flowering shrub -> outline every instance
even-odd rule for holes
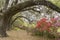
[[[38,21],[37,21],[36,25],[37,31],[35,32],[37,35],[44,36],[44,35],[49,38],[55,38],[60,37],[60,20],[59,20],[56,18],[50,18],[50,20],[46,19],[47,18],[43,18],[41,19]]]
[[[48,19],[44,18],[40,19],[42,20],[37,21],[36,28],[40,29],[40,31],[46,31],[50,32],[52,30],[49,28],[53,27],[57,27],[60,26],[60,22],[59,21],[58,23],[56,18],[51,18],[49,22]]]
[[[42,19],[38,21],[36,27],[40,29],[42,31],[46,31],[44,30],[50,31],[50,29],[49,29],[51,26],[52,25],[51,22],[47,22],[47,19],[46,18],[42,18]]]
[[[60,22],[58,22],[53,25],[56,27],[60,27]]]

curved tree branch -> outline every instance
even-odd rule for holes
[[[47,8],[51,8],[51,9],[56,11],[60,13],[60,8],[49,1],[45,1],[43,2],[39,2],[39,5],[43,5],[49,7]]]
[[[16,17],[12,22],[11,25],[19,18],[24,18],[28,20],[30,24],[30,20],[26,17],[22,16],[20,16]]]
[[[25,8],[36,5],[38,5],[39,2],[39,5],[44,5],[60,13],[60,8],[55,5],[49,1],[43,1],[45,0],[40,1],[36,0],[38,1],[28,1],[21,3],[18,4],[9,8],[9,9],[4,12],[4,14],[6,14],[12,16],[19,12]]]
[[[33,8],[30,7],[28,8],[26,8],[20,11],[21,12],[31,10],[35,12],[36,12],[40,13],[40,11],[33,9],[37,7],[31,7]]]

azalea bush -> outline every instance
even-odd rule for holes
[[[54,35],[56,35],[58,32],[59,31],[60,31],[58,28],[60,27],[60,19],[58,22],[58,18],[50,18],[50,20],[46,19],[47,18],[44,18],[40,19],[38,22],[37,20],[36,27],[40,32],[41,34],[41,31],[44,35],[45,32],[45,36],[47,34],[49,34],[48,37],[50,34],[54,36]],[[56,36],[57,37],[59,35]],[[55,38],[56,37],[54,37],[54,38]],[[59,32],[59,33],[60,33],[60,32]]]
[[[37,22],[36,28],[40,29],[40,31],[50,31],[50,29],[49,29],[51,26],[52,25],[51,22],[47,22],[47,19],[45,18],[43,18]]]

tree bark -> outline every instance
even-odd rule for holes
[[[6,31],[9,27],[10,29],[10,25],[11,17],[8,15],[4,15],[2,19],[2,23],[1,21],[2,24],[0,28],[0,34],[3,36],[1,37],[6,37],[7,36]]]

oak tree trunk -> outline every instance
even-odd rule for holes
[[[2,37],[6,37],[7,35],[6,30],[10,28],[10,26],[11,16],[10,16],[6,14],[4,15],[3,15],[2,19],[0,21],[0,26],[1,24],[0,29],[0,33]]]

